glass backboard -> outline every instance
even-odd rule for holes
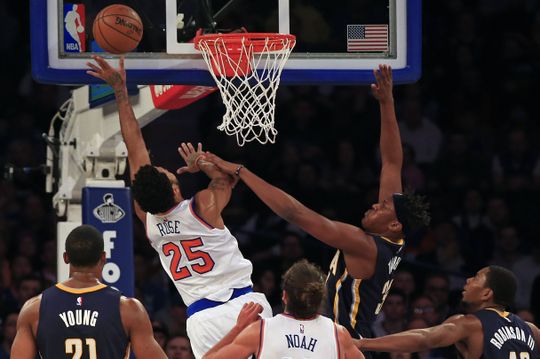
[[[267,0],[263,1],[233,0],[155,0],[151,1],[133,0],[31,0],[32,74],[38,82],[62,84],[81,84],[98,83],[98,80],[85,74],[86,64],[93,52],[98,51],[92,33],[92,24],[97,13],[110,4],[124,4],[133,8],[143,20],[144,35],[137,49],[125,55],[129,82],[133,84],[189,84],[212,85],[213,80],[201,56],[191,41],[197,29],[204,28],[208,31],[228,32],[244,28],[251,32],[291,33],[297,37],[297,44],[282,74],[282,84],[363,84],[373,82],[372,69],[382,62],[393,66],[395,83],[415,82],[421,75],[421,0],[342,0],[338,3],[324,0]],[[114,60],[118,56],[104,54]],[[73,21],[78,24],[74,32]]]

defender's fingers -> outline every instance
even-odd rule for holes
[[[186,159],[188,155],[187,155],[181,147],[179,147],[178,150],[179,153],[184,160]]]
[[[100,72],[102,70],[99,67],[94,64],[90,62],[87,62],[86,65],[92,69],[92,70],[96,72]]]
[[[376,80],[377,84],[380,84],[382,79],[381,78],[381,74],[380,70],[375,70],[374,73]]]
[[[123,72],[125,68],[124,65],[124,56],[122,56],[124,55],[120,56],[119,63],[119,69]]]
[[[186,143],[182,143],[181,146],[183,150],[186,154],[189,154],[190,152],[188,146],[187,147]]]
[[[202,152],[202,143],[199,142],[197,148],[197,152]]]
[[[106,60],[100,56],[95,55],[91,57],[103,68],[101,69],[110,69],[110,66]]]
[[[87,74],[97,78],[102,79],[101,75],[93,71],[87,70],[89,71],[86,71]]]

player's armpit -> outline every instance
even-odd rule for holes
[[[137,359],[167,359],[166,355],[154,338],[151,323],[147,313],[142,304],[136,299],[122,297],[120,307],[122,322],[131,343],[131,347]]]

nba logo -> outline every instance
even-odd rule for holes
[[[76,305],[78,306],[82,306],[83,300],[83,298],[79,296],[76,301],[77,301]]]
[[[74,4],[64,3],[64,52],[86,52],[85,25],[85,8],[84,4]]]

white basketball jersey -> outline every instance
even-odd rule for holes
[[[204,298],[223,302],[228,300],[232,294],[234,288],[242,288],[252,285],[251,279],[252,267],[251,262],[244,258],[239,249],[237,241],[227,228],[222,229],[214,228],[197,215],[195,208],[195,198],[189,200],[185,200],[166,214],[161,216],[153,215],[147,212],[146,221],[146,227],[147,235],[153,248],[158,252],[162,266],[175,285],[184,302],[188,306],[197,300]]]
[[[272,318],[263,319],[259,359],[339,359],[339,345],[336,326],[330,319],[320,315],[311,320],[300,320],[285,314],[279,314]]]

